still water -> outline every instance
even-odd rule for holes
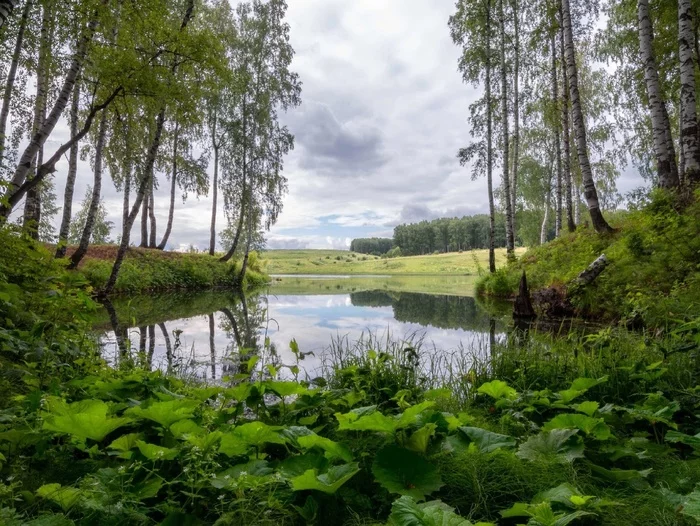
[[[208,379],[217,379],[235,372],[241,356],[257,355],[282,370],[283,377],[291,374],[286,366],[299,365],[301,378],[322,375],[322,366],[333,360],[332,346],[340,341],[345,348],[370,335],[378,338],[404,341],[407,347],[421,343],[423,349],[436,353],[460,353],[465,348],[487,353],[494,329],[494,323],[473,297],[473,278],[466,276],[445,277],[427,276],[335,276],[329,277],[277,276],[269,287],[243,298],[232,293],[210,292],[195,294],[182,293],[118,299],[106,308],[95,325],[106,357],[115,364],[124,359],[140,360],[155,368],[170,369]],[[293,339],[305,358],[300,361],[290,348]]]

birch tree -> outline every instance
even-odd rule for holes
[[[678,20],[679,32],[678,36],[680,67],[681,92],[680,97],[680,127],[682,158],[684,162],[682,177],[692,185],[700,184],[700,139],[698,127],[696,103],[695,57],[695,46],[697,42],[697,38],[693,21],[693,10],[691,0],[678,0]],[[674,184],[672,178],[667,184]]]

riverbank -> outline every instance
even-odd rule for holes
[[[262,256],[266,262],[265,271],[270,274],[339,275],[363,274],[368,275],[394,275],[403,274],[426,275],[478,275],[480,270],[488,269],[488,250],[476,250],[451,253],[392,258],[385,258],[346,251],[334,250],[274,250],[266,251]],[[497,267],[506,263],[506,249],[496,249]],[[525,249],[520,248],[516,250],[517,255],[524,253]]]
[[[477,283],[477,294],[498,298],[511,298],[516,294],[521,276],[525,271],[535,304],[542,315],[570,315],[617,322],[637,327],[666,328],[680,325],[696,318],[700,310],[700,205],[696,202],[679,212],[677,203],[668,195],[658,192],[644,208],[621,215],[612,234],[600,235],[583,226],[575,232],[528,251],[515,262],[503,267],[494,274],[483,276]],[[609,264],[594,282],[584,287],[571,285],[574,279],[603,253]]]
[[[361,346],[352,341],[335,347],[320,378],[284,380],[279,371],[299,374],[292,364],[281,365],[264,337],[246,361],[234,355],[223,384],[186,381],[167,370],[150,371],[145,353],[126,346],[114,368],[103,361],[89,327],[96,308],[85,285],[46,253],[21,238],[9,238],[0,251],[0,494],[0,523],[9,525],[228,524],[274,525],[289,524],[473,524],[466,519],[504,526],[529,520],[541,524],[594,524],[622,526],[691,526],[698,517],[700,466],[697,459],[700,369],[695,355],[696,335],[690,332],[646,338],[620,329],[556,340],[536,333],[491,337],[490,349],[468,348],[437,362],[435,349],[377,340]],[[299,353],[296,340],[289,347]]]
[[[128,251],[121,268],[114,290],[114,294],[128,294],[161,292],[183,290],[231,289],[236,287],[241,267],[240,262],[220,262],[218,256],[198,253],[182,253],[132,247]],[[79,270],[97,291],[105,285],[109,277],[118,247],[112,245],[90,246],[86,256],[79,266]],[[243,286],[244,290],[263,285],[270,281],[261,268],[257,253],[251,253]]]

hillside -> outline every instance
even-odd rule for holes
[[[461,275],[478,273],[479,268],[488,268],[488,250],[465,251],[460,253],[453,253],[386,259],[347,251],[329,250],[273,250],[265,252],[262,256],[266,263],[265,271],[269,274],[341,275],[348,274],[424,274]],[[503,266],[506,258],[505,249],[497,249],[496,254],[498,266]],[[517,255],[524,253],[525,249],[517,249]]]

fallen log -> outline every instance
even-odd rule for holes
[[[589,285],[599,277],[599,276],[605,269],[608,266],[609,262],[605,254],[602,254],[583,271],[572,281],[571,285],[575,287],[584,287]]]

